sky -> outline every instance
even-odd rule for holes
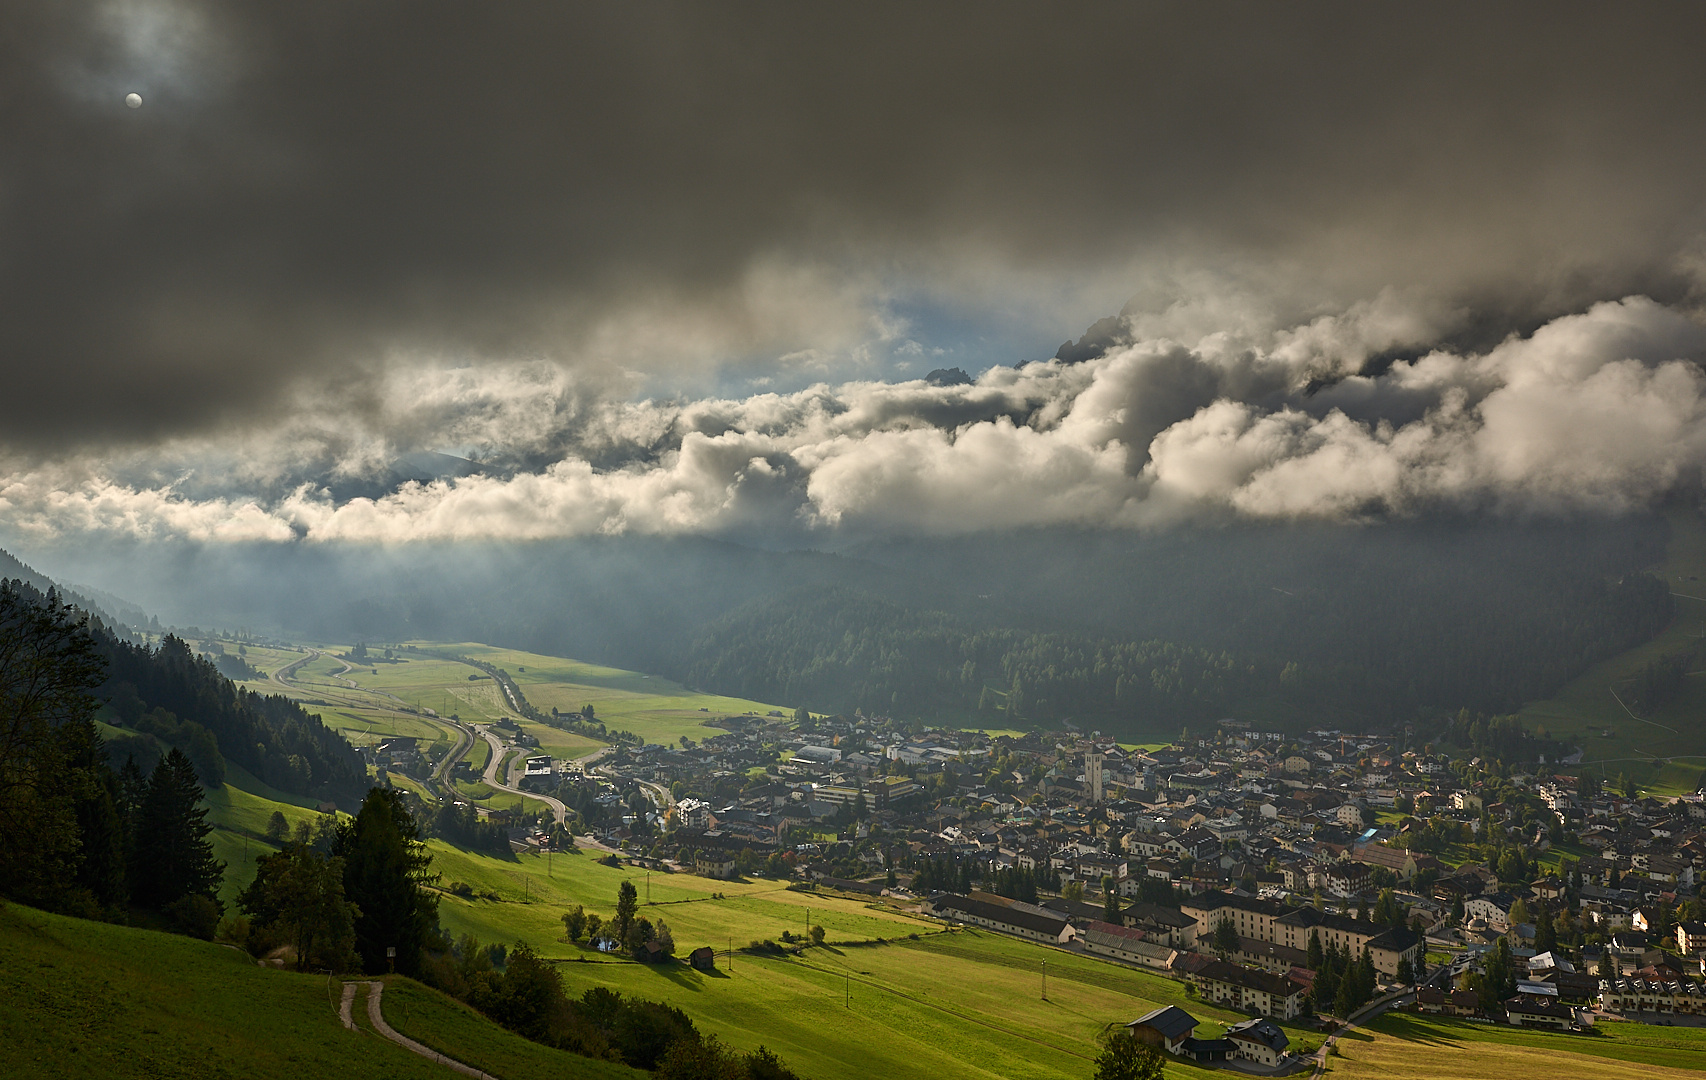
[[[739,4],[14,2],[0,30],[0,542],[31,552],[89,540],[312,544],[693,534],[801,546],[1042,526],[1153,529],[1197,522],[1402,519],[1438,513],[1617,514],[1697,491],[1706,450],[1706,67],[1697,62],[1706,16],[1697,5]]]

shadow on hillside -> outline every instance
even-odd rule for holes
[[[678,961],[672,961],[667,963],[639,965],[656,975],[670,981],[683,989],[695,992],[702,992],[704,979],[711,977],[727,978],[728,976],[720,972],[713,976],[709,973],[701,973]]]
[[[1448,1036],[1440,1030],[1442,1024],[1452,1022],[1447,1020],[1431,1020],[1425,1023],[1415,1017],[1404,1014],[1388,1012],[1381,1017],[1378,1029],[1381,1033],[1408,1042],[1431,1046],[1460,1047],[1465,1040]],[[1359,1032],[1356,1037],[1366,1039],[1369,1037]],[[1348,1038],[1353,1036],[1347,1035],[1340,1038]]]

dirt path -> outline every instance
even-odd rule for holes
[[[346,1029],[353,1031],[359,1030],[353,1016],[353,1005],[359,983],[345,982],[342,987],[342,995],[339,1007],[340,1021]]]
[[[388,1025],[382,1015],[381,1002],[384,983],[377,981],[369,981],[364,984],[368,988],[367,999],[367,1015],[373,1030],[387,1039],[419,1055],[476,1080],[497,1080],[489,1074],[443,1055],[397,1032]],[[346,1026],[355,1028],[349,1012],[357,983],[347,983],[344,988],[343,1011]]]

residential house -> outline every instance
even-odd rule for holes
[[[1276,1068],[1283,1064],[1289,1056],[1287,1052],[1289,1040],[1282,1029],[1269,1018],[1255,1018],[1237,1023],[1226,1029],[1222,1037],[1233,1043],[1239,1056],[1271,1068]]]

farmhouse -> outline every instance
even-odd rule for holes
[[[1198,1023],[1194,1017],[1176,1006],[1168,1006],[1152,1011],[1126,1025],[1127,1030],[1142,1044],[1160,1049],[1175,1055],[1183,1053],[1185,1042],[1190,1039]]]

